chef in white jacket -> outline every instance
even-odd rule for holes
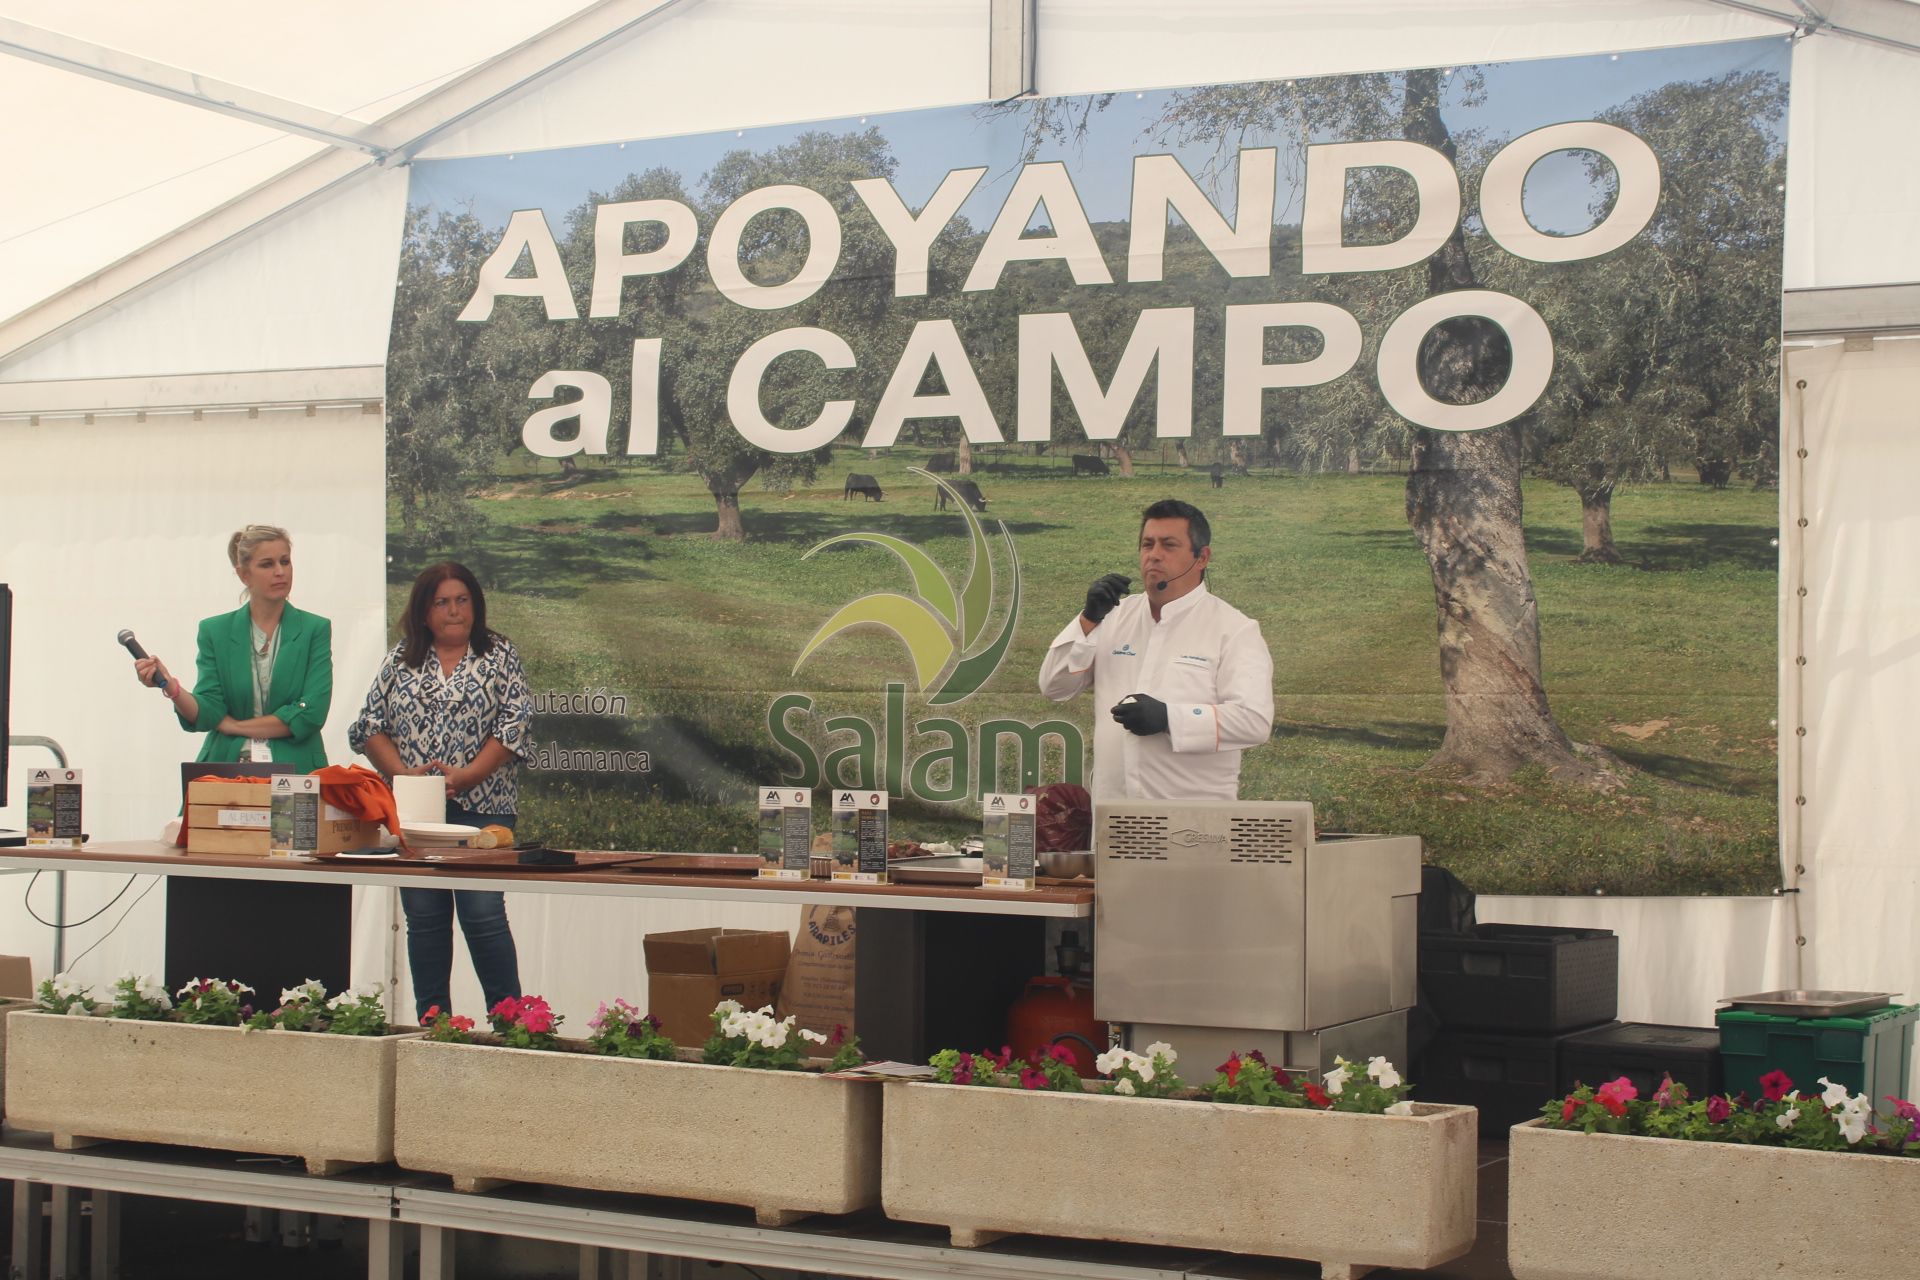
[[[1210,593],[1203,577],[1212,555],[1210,526],[1198,507],[1166,498],[1143,512],[1139,548],[1142,594],[1129,594],[1130,578],[1108,573],[1090,585],[1083,611],[1054,640],[1039,671],[1039,688],[1046,697],[1062,702],[1091,687],[1096,703],[1092,792],[1095,799],[1237,799],[1242,751],[1268,741],[1273,719],[1272,658],[1256,622]]]

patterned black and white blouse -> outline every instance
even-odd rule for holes
[[[398,644],[385,658],[359,715],[347,731],[351,749],[364,753],[367,740],[382,732],[394,743],[403,764],[413,768],[437,759],[455,768],[475,759],[489,737],[497,739],[514,757],[479,784],[450,798],[452,802],[481,815],[517,813],[517,760],[531,757],[530,723],[533,705],[522,664],[511,643],[497,635],[487,655],[476,655],[471,646],[450,675],[443,675],[439,661],[430,651],[419,669],[404,666]]]

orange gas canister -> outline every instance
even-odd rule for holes
[[[1009,1009],[1006,1027],[1006,1042],[1018,1057],[1059,1044],[1069,1046],[1075,1054],[1078,1073],[1085,1078],[1098,1075],[1093,1060],[1106,1048],[1107,1026],[1094,1017],[1091,986],[1065,977],[1035,977],[1028,980],[1023,994]]]

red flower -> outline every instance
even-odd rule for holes
[[[1579,1105],[1575,1097],[1570,1094],[1564,1102],[1562,1112],[1562,1123],[1570,1122],[1574,1117]]]
[[[1220,1065],[1216,1070],[1226,1076],[1229,1088],[1237,1085],[1237,1079],[1242,1067],[1242,1061],[1238,1053],[1232,1053],[1226,1062]]]
[[[1012,1059],[1011,1046],[1003,1045],[997,1054],[990,1051],[985,1051],[982,1056],[986,1057],[993,1061],[999,1069],[1003,1070],[1007,1068]]]
[[[1920,1109],[1913,1102],[1901,1099],[1891,1095],[1886,1095],[1886,1100],[1894,1104],[1894,1113],[1897,1118],[1907,1120],[1911,1122],[1920,1123]]]
[[[1070,1046],[1062,1044],[1055,1044],[1048,1049],[1047,1053],[1053,1060],[1061,1062],[1077,1070],[1079,1064],[1077,1054]]]
[[[959,1054],[959,1059],[955,1066],[953,1073],[953,1083],[963,1085],[971,1084],[973,1080],[975,1060],[973,1055],[964,1051]]]
[[[519,1003],[517,1013],[517,1021],[530,1033],[539,1034],[551,1031],[556,1023],[549,1004],[542,997],[534,996],[522,999]]]
[[[1271,1066],[1261,1051],[1256,1049],[1248,1051],[1245,1057],[1264,1066]]]
[[[1303,1084],[1305,1095],[1310,1104],[1316,1107],[1329,1110],[1333,1104],[1332,1098],[1317,1084],[1307,1079]]]
[[[1725,1122],[1731,1113],[1731,1107],[1727,1099],[1721,1095],[1708,1098],[1706,1105],[1706,1116],[1711,1123],[1717,1124]]]
[[[1762,1076],[1759,1082],[1767,1101],[1779,1101],[1794,1088],[1794,1082],[1782,1071],[1777,1069]]]
[[[452,1015],[449,1019],[450,1028],[460,1031],[472,1031],[475,1025],[472,1018],[459,1015]]]
[[[1024,1067],[1020,1074],[1020,1081],[1023,1088],[1031,1090],[1038,1090],[1047,1088],[1049,1081],[1044,1072],[1034,1067]]]
[[[490,1016],[511,1023],[517,1019],[520,1003],[516,997],[505,997],[488,1012]]]
[[[430,1006],[430,1007],[421,1017],[421,1026],[431,1026],[440,1015],[442,1011],[438,1005]]]
[[[847,1033],[844,1024],[835,1023],[832,1029],[827,1042],[828,1046],[836,1046],[844,1042]]]

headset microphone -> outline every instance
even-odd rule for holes
[[[1153,590],[1157,592],[1164,592],[1171,583],[1192,573],[1201,566],[1201,562],[1196,554],[1189,569],[1166,579],[1153,583]]]

